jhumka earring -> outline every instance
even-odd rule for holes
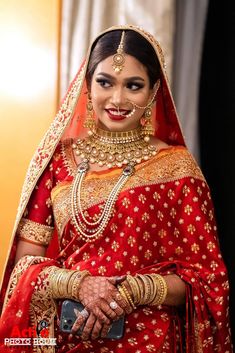
[[[124,66],[125,59],[124,54],[124,49],[123,51],[124,45],[124,41],[125,31],[123,31],[121,37],[120,43],[118,47],[117,52],[113,57],[113,62],[112,66],[114,70],[116,73],[120,73],[122,70]]]
[[[86,119],[84,123],[84,127],[89,129],[88,131],[88,135],[92,135],[94,130],[95,130],[95,121],[93,115],[93,107],[90,94],[88,92],[88,100],[86,106],[87,116],[86,114]]]
[[[159,88],[160,86],[160,80],[158,80],[156,86],[155,92],[151,100],[147,105],[148,106],[142,107],[142,108],[146,109],[144,110],[144,114],[141,120],[141,124],[142,126],[141,131],[143,137],[144,135],[144,139],[147,143],[150,139],[151,138],[149,137],[154,135],[154,129],[152,123],[152,107]],[[138,107],[140,106],[135,105]]]
[[[151,105],[148,105],[145,110],[144,113],[143,117],[141,121],[142,128],[141,129],[141,133],[143,137],[144,135],[144,139],[147,143],[150,139],[150,136],[153,136],[154,134],[154,129],[152,123],[152,112]]]

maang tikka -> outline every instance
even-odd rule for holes
[[[112,66],[114,70],[116,73],[120,73],[122,70],[124,66],[125,59],[124,54],[124,41],[125,31],[123,31],[121,37],[120,43],[118,47],[117,52],[113,57],[113,62]]]

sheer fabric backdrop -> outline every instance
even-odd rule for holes
[[[176,23],[174,54],[173,77],[173,94],[183,130],[188,148],[199,162],[198,114],[198,103],[199,89],[201,66],[201,60],[205,26],[208,4],[208,0],[177,0],[176,3],[176,14],[175,12]]]
[[[61,97],[65,93],[69,83],[77,71],[85,55],[91,41],[103,30],[114,25],[127,24],[133,24],[142,27],[150,32],[157,37],[164,50],[168,71],[168,75],[171,76],[173,44],[174,42],[175,4],[175,0],[94,0],[63,0],[62,13],[62,29],[61,52]]]

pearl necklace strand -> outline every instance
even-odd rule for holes
[[[89,167],[88,161],[83,161],[85,162],[80,163],[78,167],[77,174],[75,178],[72,186],[71,199],[72,222],[76,230],[84,241],[88,242],[92,242],[101,237],[103,232],[107,225],[113,213],[113,208],[117,198],[122,188],[127,181],[130,176],[134,173],[134,164],[130,164],[123,169],[122,173],[117,182],[110,193],[106,202],[103,210],[98,220],[94,222],[89,222],[85,217],[81,204],[81,190],[82,182]],[[86,227],[90,225],[90,228]]]
[[[83,140],[79,139],[72,146],[76,155],[79,155],[82,161],[78,166],[76,175],[73,182],[71,190],[71,200],[72,222],[76,230],[82,239],[87,242],[92,242],[101,237],[114,211],[114,205],[121,190],[129,178],[135,171],[135,165],[141,163],[142,160],[147,160],[152,156],[156,155],[157,151],[156,147],[145,141],[141,133],[141,128],[125,132],[113,132],[107,131],[97,128],[92,135]],[[98,163],[99,167],[105,165],[109,168],[116,166],[123,167],[122,173],[117,182],[111,191],[97,220],[93,222],[87,219],[82,208],[81,201],[81,195],[82,183],[89,168],[89,163]],[[88,216],[90,220],[92,218]]]

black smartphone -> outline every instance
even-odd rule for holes
[[[60,323],[60,331],[70,333],[73,325],[77,317],[75,311],[75,309],[81,311],[85,308],[84,307],[80,302],[78,302],[71,300],[65,300],[62,304],[61,310]],[[124,316],[117,321],[114,321],[112,325],[110,330],[107,335],[106,338],[113,339],[119,339],[123,337],[124,329]],[[83,325],[78,331],[76,334],[81,335],[83,329]]]

